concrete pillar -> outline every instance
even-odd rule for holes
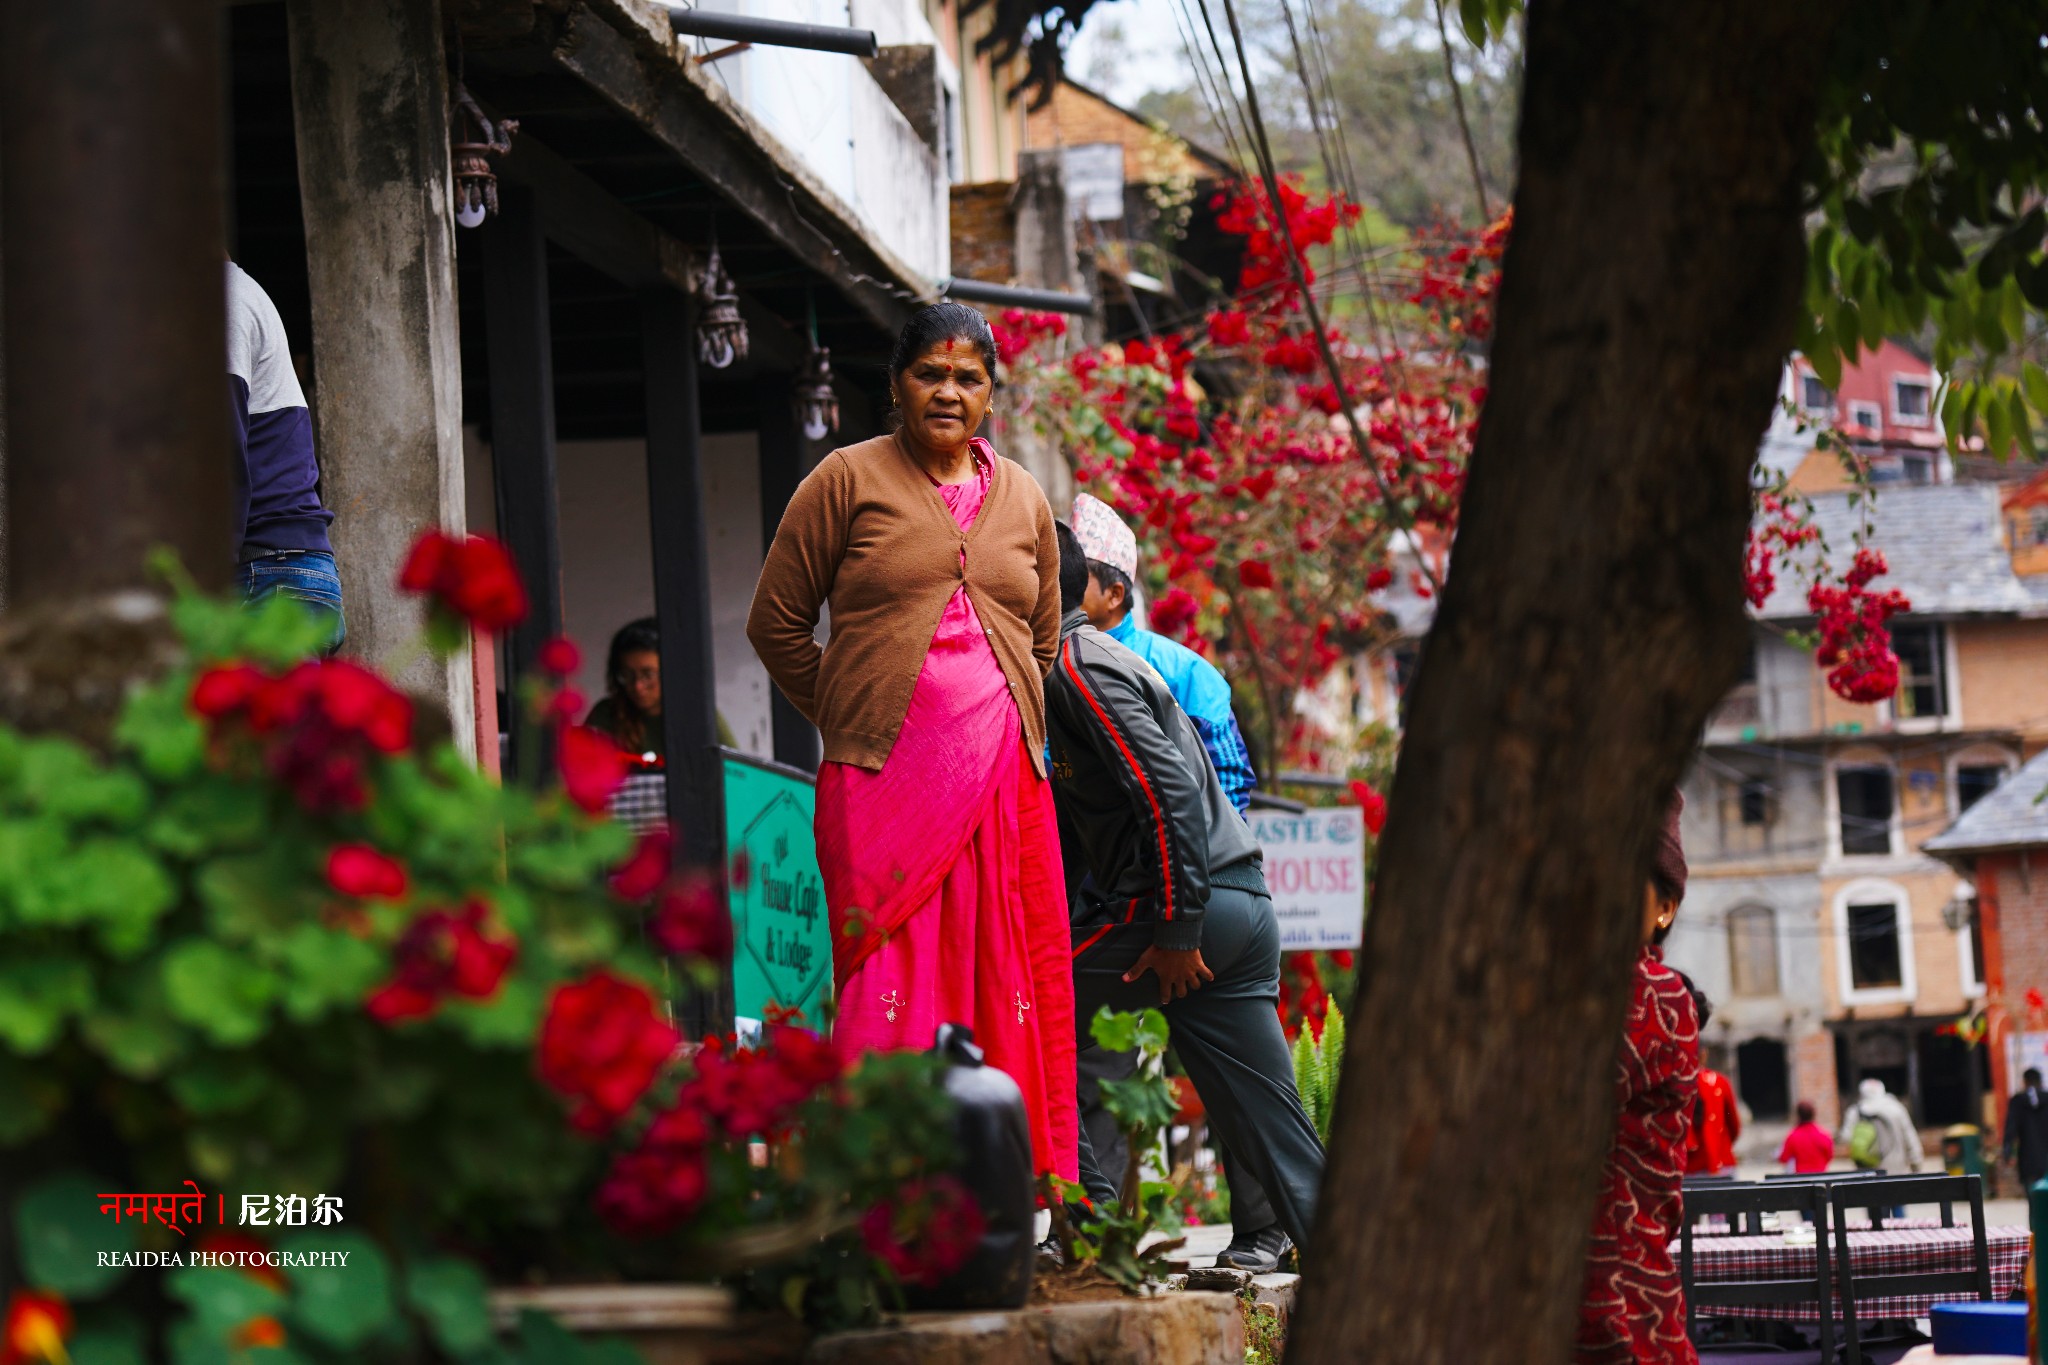
[[[439,0],[288,0],[294,110],[312,301],[315,434],[343,585],[351,653],[374,663],[403,657],[423,626],[419,604],[395,590],[395,576],[412,541],[428,527],[465,528],[460,369],[448,131],[449,96]],[[472,666],[465,651],[450,660],[417,659],[399,672],[400,683],[448,713],[458,748],[476,753]]]
[[[143,586],[147,552],[168,545],[202,583],[223,584],[230,568],[228,423],[220,173],[221,50],[218,7],[203,0],[84,0],[58,5],[9,0],[0,9],[0,133],[4,133],[5,315],[13,605],[27,608]]]
[[[1084,293],[1088,290],[1078,265],[1076,236],[1068,202],[1059,148],[1021,152],[1013,201],[1015,282],[1024,286]],[[1029,421],[1012,421],[999,391],[996,412],[1004,454],[1024,465],[1037,479],[1059,517],[1067,516],[1074,489],[1072,470],[1062,449]]]

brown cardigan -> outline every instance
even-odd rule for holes
[[[964,537],[930,478],[891,435],[832,451],[800,485],[781,520],[757,585],[746,630],[776,686],[821,730],[826,760],[881,769],[906,718],[910,697],[947,601],[963,580],[1022,716],[1024,740],[1037,770],[1044,775],[1044,681],[1056,653],[1060,615],[1057,542],[1048,501],[1031,475],[1009,459],[996,459],[985,503]],[[822,650],[813,639],[821,604],[830,604],[831,636]]]

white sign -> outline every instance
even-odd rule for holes
[[[1359,947],[1362,941],[1365,883],[1365,836],[1362,811],[1354,807],[1315,808],[1299,814],[1257,809],[1248,816],[1255,835],[1264,850],[1264,873],[1278,917],[1283,951],[1329,950]]]

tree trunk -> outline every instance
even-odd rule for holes
[[[1542,1365],[1568,1357],[1599,1170],[1611,1135],[1615,1071],[1652,834],[1708,711],[1734,679],[1746,644],[1740,569],[1751,463],[1767,421],[1802,287],[1801,166],[1813,146],[1816,94],[1843,1],[1726,0],[1708,7],[1538,0],[1530,6],[1516,223],[1504,267],[1491,388],[1471,468],[1454,562],[1414,691],[1365,943],[1331,1155],[1291,1361]]]

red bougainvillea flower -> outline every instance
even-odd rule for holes
[[[1384,796],[1363,780],[1354,780],[1349,783],[1351,795],[1363,812],[1365,825],[1370,833],[1376,836],[1382,831],[1386,820],[1387,808]]]
[[[1369,571],[1364,584],[1368,591],[1380,591],[1390,586],[1395,578],[1391,566],[1381,564]]]
[[[325,873],[329,886],[340,894],[353,897],[396,899],[404,895],[409,883],[403,864],[366,844],[344,844],[334,847],[327,860]]]
[[[527,597],[508,547],[493,538],[474,535],[456,538],[438,530],[428,530],[415,543],[399,575],[400,588],[430,597],[434,607],[482,631],[504,630],[524,619],[528,609]]]
[[[541,669],[557,677],[565,677],[576,672],[581,662],[580,648],[571,640],[564,637],[558,637],[543,643],[537,655],[537,661]]]
[[[672,833],[665,824],[642,832],[638,837],[632,853],[610,876],[610,887],[615,895],[626,902],[639,902],[653,895],[667,879],[671,871],[674,841]]]
[[[1249,319],[1244,312],[1236,310],[1223,310],[1207,314],[1206,327],[1211,344],[1218,347],[1229,347],[1247,344],[1251,339]]]
[[[74,1327],[72,1314],[65,1300],[53,1294],[24,1289],[15,1291],[10,1298],[4,1322],[0,1327],[0,1365],[63,1365],[68,1359],[64,1343]]]
[[[602,812],[627,775],[629,761],[611,738],[586,726],[564,725],[558,731],[557,760],[565,792],[576,805],[591,813]]]
[[[1830,670],[1826,678],[1831,689],[1848,701],[1871,704],[1896,694],[1900,676],[1900,663],[1893,649],[1887,622],[1892,616],[1911,607],[1906,597],[1896,589],[1874,594],[1867,589],[1871,580],[1889,571],[1883,554],[1861,547],[1840,587],[1818,581],[1809,586],[1808,607],[1818,619],[1819,644],[1816,650],[1816,664]]]
[[[1172,588],[1148,608],[1149,623],[1153,629],[1163,634],[1178,637],[1188,632],[1195,623],[1200,607],[1193,595],[1183,588]]]
[[[937,1284],[965,1264],[978,1245],[987,1225],[975,1198],[956,1177],[944,1174],[908,1180],[893,1196],[871,1208],[861,1221],[862,1242],[903,1284],[925,1286]]]
[[[1242,585],[1251,589],[1272,589],[1275,585],[1275,579],[1271,569],[1265,562],[1258,560],[1245,560],[1238,565],[1238,576]]]
[[[668,889],[663,895],[649,924],[649,935],[664,952],[678,956],[695,957],[721,964],[731,961],[734,945],[733,921],[715,887],[702,877],[693,877]]]
[[[680,1034],[657,1016],[652,996],[641,985],[601,970],[579,981],[557,988],[550,1000],[539,1039],[537,1063],[541,1080],[574,1103],[569,1121],[578,1129],[592,1134],[607,1131],[638,1102],[681,1040]]]
[[[366,1008],[377,1021],[388,1024],[432,1014],[449,995],[482,1000],[494,995],[517,955],[516,939],[487,937],[482,930],[489,911],[481,902],[471,901],[458,912],[435,910],[417,915],[393,949],[395,976],[367,997]]]

